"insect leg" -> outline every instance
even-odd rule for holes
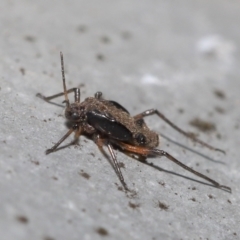
[[[208,144],[197,138],[191,134],[188,133],[181,129],[172,122],[156,109],[149,109],[151,110],[147,110],[142,113],[139,114],[133,117],[135,118],[133,119],[137,120],[142,119],[144,117],[156,114],[157,115],[167,123],[173,128],[180,133],[194,141],[212,150],[218,151],[224,153],[225,155],[225,151],[214,147]]]
[[[98,135],[94,137],[94,140],[97,145],[102,153],[103,151],[103,145],[107,145],[107,147],[110,153],[113,163],[114,168],[122,184],[126,191],[127,190],[128,190],[127,186],[125,182],[119,166],[116,155],[114,152],[112,145],[109,143],[107,139],[100,138]]]
[[[162,150],[156,149],[150,149],[142,147],[136,146],[134,146],[120,142],[116,142],[116,144],[125,150],[126,150],[130,152],[139,154],[145,156],[164,156],[186,170],[198,176],[199,177],[204,179],[211,183],[216,187],[221,189],[226,190],[231,193],[231,188],[220,184],[214,180],[194,170],[181,162],[175,158],[173,156]]]
[[[118,174],[119,174],[120,181],[121,181],[125,189],[127,189],[127,187],[121,172],[116,156],[116,155],[113,150],[113,148],[111,144],[107,143],[107,146],[112,158],[114,165],[115,169],[116,169]]]
[[[37,93],[36,96],[46,101],[47,102],[48,102],[52,99],[62,96],[66,93],[62,92],[48,97],[46,97],[40,93]],[[79,103],[80,101],[80,89],[78,88],[72,88],[68,90],[67,89],[67,93],[69,93],[74,92],[75,102]]]
[[[46,154],[48,154],[52,152],[56,151],[57,147],[68,137],[70,136],[75,129],[73,128],[71,128],[57,143],[51,148],[47,150],[46,149]]]
[[[94,97],[97,99],[101,99],[102,97],[102,92],[99,92],[99,91],[95,93]]]

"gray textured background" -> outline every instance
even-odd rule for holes
[[[239,63],[240,25],[240,1],[208,0],[195,1],[189,0],[180,1],[132,0],[113,1],[109,0],[84,1],[62,0],[55,1],[1,0],[0,7],[0,118],[0,226],[1,240],[19,240],[38,239],[42,240],[85,239],[240,239],[239,174],[240,79]],[[136,191],[136,195],[132,196],[119,190],[120,183],[112,167],[91,140],[82,137],[78,146],[72,146],[47,156],[43,152],[55,143],[67,130],[63,116],[63,109],[47,103],[35,97],[37,91],[49,95],[62,91],[59,51],[64,53],[68,87],[81,86],[82,99],[101,90],[107,99],[113,99],[129,109],[131,113],[136,114],[150,108],[157,108],[182,128],[199,134],[200,138],[213,145],[226,150],[226,155],[209,150],[193,143],[172,129],[156,117],[150,117],[146,120],[151,128],[167,137],[161,139],[161,147],[186,164],[224,184],[232,187],[233,193],[228,193],[205,184],[202,180],[163,158],[150,159],[159,169],[139,163],[118,151],[118,160],[124,164],[123,175],[130,188]],[[204,134],[188,123],[196,117],[215,124],[216,130]],[[161,209],[160,203],[165,204],[169,209]],[[62,98],[55,101],[61,104]]]

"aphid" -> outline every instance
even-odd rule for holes
[[[75,140],[77,140],[81,134],[85,134],[91,137],[95,142],[101,151],[103,151],[103,146],[107,146],[109,152],[111,156],[115,170],[121,182],[126,190],[128,189],[123,177],[114,151],[114,147],[121,148],[125,153],[133,154],[143,161],[149,156],[164,156],[186,170],[211,183],[218,188],[231,192],[231,188],[220,184],[214,180],[196,171],[182,163],[166,152],[156,148],[159,144],[159,138],[158,134],[150,130],[146,124],[143,118],[155,114],[158,116],[180,133],[198,143],[210,149],[223,152],[222,150],[213,147],[182,130],[165,117],[162,113],[155,109],[151,109],[143,112],[135,116],[130,116],[130,113],[122,106],[117,102],[103,99],[101,92],[96,92],[94,97],[88,97],[82,102],[80,102],[80,88],[75,88],[67,89],[65,80],[63,56],[60,52],[63,87],[64,91],[52,96],[46,97],[39,93],[38,92],[37,96],[48,102],[52,99],[62,96],[66,97],[63,103],[66,103],[65,116],[71,124],[69,131],[51,148],[46,151],[46,154],[56,151],[59,145],[74,132],[75,134]],[[74,91],[74,103],[69,102],[68,94]]]

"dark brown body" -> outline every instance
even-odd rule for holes
[[[166,157],[186,170],[212,183],[216,187],[231,192],[231,188],[220,184],[214,180],[196,171],[182,163],[171,155],[164,151],[156,148],[159,144],[159,135],[149,129],[143,119],[145,117],[155,114],[165,121],[176,130],[185,136],[200,144],[213,150],[225,152],[208,144],[183,131],[156,109],[147,110],[135,116],[130,116],[129,112],[122,106],[116,102],[103,99],[101,92],[97,92],[94,97],[87,98],[82,102],[80,102],[80,89],[78,88],[67,89],[65,81],[63,57],[61,52],[61,61],[63,85],[64,92],[59,93],[52,96],[45,97],[40,93],[36,95],[48,102],[50,100],[64,95],[66,105],[65,116],[71,122],[71,127],[69,130],[52,148],[47,150],[46,153],[48,154],[57,150],[59,145],[75,131],[75,142],[83,132],[91,136],[101,151],[103,152],[103,146],[107,146],[113,162],[113,165],[125,189],[128,190],[127,186],[122,175],[113,147],[116,146],[127,152],[138,156],[140,160],[146,160],[146,157],[151,156],[164,156]],[[74,103],[69,103],[68,94],[68,93],[74,92]]]
[[[68,118],[68,112],[72,112],[77,111],[79,116],[87,116],[87,113],[92,111],[97,110],[103,115],[107,116],[110,122],[110,119],[113,123],[112,124],[117,123],[116,128],[120,128],[124,131],[123,127],[127,129],[132,136],[130,137],[120,139],[116,136],[116,140],[118,140],[129,143],[136,146],[140,146],[150,148],[156,148],[159,144],[159,135],[149,129],[143,119],[136,119],[129,114],[123,107],[116,107],[115,102],[110,101],[100,98],[89,97],[79,104],[80,103],[74,103],[70,105],[66,115]],[[79,123],[80,127],[82,127],[83,132],[90,134],[101,134],[107,137],[115,139],[113,131],[109,132],[102,130],[94,125],[99,123],[95,122],[91,126],[87,118],[83,118]],[[141,136],[141,141],[139,141],[139,136]],[[111,124],[111,122],[107,123]]]

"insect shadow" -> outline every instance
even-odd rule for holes
[[[205,154],[203,154],[198,151],[194,150],[193,149],[182,144],[173,140],[165,135],[161,133],[161,137],[162,137],[168,141],[173,143],[178,146],[185,149],[202,157],[212,162],[225,165],[226,164],[222,161],[216,160],[210,157]]]
[[[36,95],[47,102],[57,97],[64,96],[65,100],[62,102],[66,104],[65,112],[65,116],[70,125],[70,129],[68,131],[54,146],[46,151],[46,154],[56,151],[61,143],[73,133],[75,134],[74,141],[77,141],[81,134],[89,136],[96,144],[102,153],[106,152],[102,147],[106,146],[110,154],[113,166],[125,190],[129,190],[125,182],[118,163],[116,155],[114,151],[114,146],[121,149],[126,153],[132,154],[139,157],[142,161],[146,161],[147,157],[159,157],[163,156],[190,172],[201,178],[206,180],[216,187],[226,191],[231,192],[231,188],[221,184],[201,173],[194,170],[181,162],[168,153],[162,150],[156,148],[159,144],[159,135],[155,132],[150,130],[144,121],[144,117],[150,116],[155,114],[180,133],[194,141],[212,150],[218,151],[226,153],[222,150],[214,147],[189,134],[178,127],[156,109],[147,110],[132,117],[129,112],[121,105],[114,101],[104,99],[101,92],[96,92],[94,97],[89,97],[80,103],[80,88],[75,88],[67,89],[65,79],[63,55],[60,53],[63,88],[63,92],[47,97],[39,93]],[[68,96],[68,94],[74,92],[74,102],[70,103]]]
[[[212,185],[208,183],[198,180],[194,179],[190,177],[185,176],[181,174],[179,174],[175,172],[164,169],[158,166],[151,162],[152,163],[146,161],[142,162],[142,163],[151,167],[159,171],[160,171],[170,174],[180,177],[190,180],[194,182],[196,182],[207,186],[211,186],[216,188],[220,188],[218,186]],[[229,192],[229,190],[227,189],[222,189],[225,191]]]

